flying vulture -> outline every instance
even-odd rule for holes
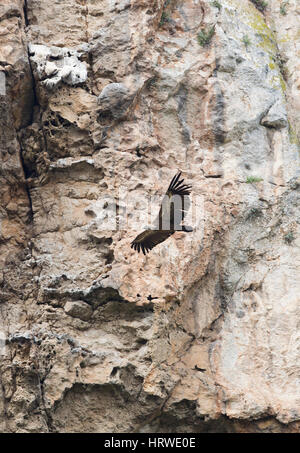
[[[147,229],[137,236],[131,243],[131,248],[139,252],[142,250],[144,255],[157,245],[170,237],[176,231],[190,232],[194,230],[190,227],[182,225],[185,214],[189,208],[190,204],[189,197],[191,186],[189,185],[183,184],[184,179],[180,180],[181,172],[180,172],[174,176],[162,201],[159,213],[155,223],[156,227],[155,229]]]

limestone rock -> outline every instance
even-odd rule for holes
[[[114,119],[118,119],[122,117],[126,112],[132,101],[134,96],[130,92],[128,88],[124,84],[120,83],[111,83],[106,85],[98,97],[98,101],[100,113],[101,116],[110,113]]]
[[[81,62],[78,58],[80,54],[76,51],[66,48],[61,48],[53,46],[49,47],[43,45],[31,44],[29,46],[29,52],[31,61],[37,73],[38,79],[49,89],[53,89],[62,81],[70,85],[74,85],[79,84],[85,81],[87,77],[87,71],[85,63]]]
[[[0,377],[0,430],[8,432],[300,432],[299,341],[300,204],[299,133],[299,2],[289,1],[286,16],[280,13],[281,0],[271,0],[262,14],[251,1],[223,0],[220,9],[205,1],[128,0],[80,2],[2,0],[0,7],[0,70],[6,86],[0,90]],[[193,233],[178,232],[144,256],[130,249],[130,242],[155,218],[169,182],[178,170],[192,187],[191,206],[185,219],[194,229]],[[205,46],[198,45],[197,34],[214,26],[214,33]]]
[[[80,301],[75,301],[67,302],[64,307],[65,312],[70,316],[74,317],[75,318],[79,318],[84,321],[85,321],[89,320],[92,314],[92,309],[89,304],[85,303],[87,302],[82,301],[78,300]]]
[[[276,129],[280,129],[288,126],[287,116],[286,109],[282,103],[278,102],[276,102],[269,110],[267,114],[262,118],[261,123],[263,126],[275,128]]]

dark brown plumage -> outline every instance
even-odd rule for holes
[[[183,185],[184,179],[180,180],[181,172],[174,176],[162,201],[159,213],[155,223],[155,228],[145,230],[134,239],[131,244],[131,248],[140,252],[141,250],[145,256],[150,250],[155,246],[169,238],[176,231],[181,231],[188,232],[192,231],[192,227],[187,227],[182,224],[185,214],[189,208],[190,204],[188,196],[190,193],[191,186],[184,184]]]

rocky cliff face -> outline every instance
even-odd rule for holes
[[[300,255],[300,181],[299,176],[300,38],[299,34],[300,6],[298,0],[264,2],[243,0],[80,0],[2,0],[0,6],[0,150],[1,154],[0,231],[0,418],[1,432],[279,432],[300,430],[300,337],[299,333]],[[130,243],[149,221],[145,214],[145,196],[153,198],[156,209],[171,179],[179,168],[193,188],[189,219],[195,230],[192,234],[176,233],[145,257],[131,250]]]

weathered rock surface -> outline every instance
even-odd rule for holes
[[[204,0],[99,0],[80,2],[3,0],[0,6],[0,84],[0,133],[0,265],[0,432],[300,432],[299,337],[300,303],[300,211],[299,128],[300,84],[299,55],[299,1],[290,0],[284,16],[278,0],[270,0],[263,14],[248,0],[221,0],[219,8]],[[165,189],[179,168],[192,187],[192,201],[187,223],[195,227],[192,234],[176,233],[145,257],[130,249],[130,242],[151,220],[144,209],[146,193],[151,198],[151,213],[154,217]],[[211,40],[201,47],[196,34],[215,28]]]
[[[285,106],[281,103],[276,102],[274,105],[272,105],[266,115],[262,118],[261,123],[263,126],[278,129],[284,128],[288,126],[287,114],[286,111]]]
[[[87,72],[85,64],[78,59],[79,53],[71,49],[56,47],[53,46],[49,48],[43,45],[29,44],[29,52],[30,60],[36,72],[39,81],[49,89],[55,88],[60,82],[64,82],[70,85],[76,85],[85,82],[87,77]]]

